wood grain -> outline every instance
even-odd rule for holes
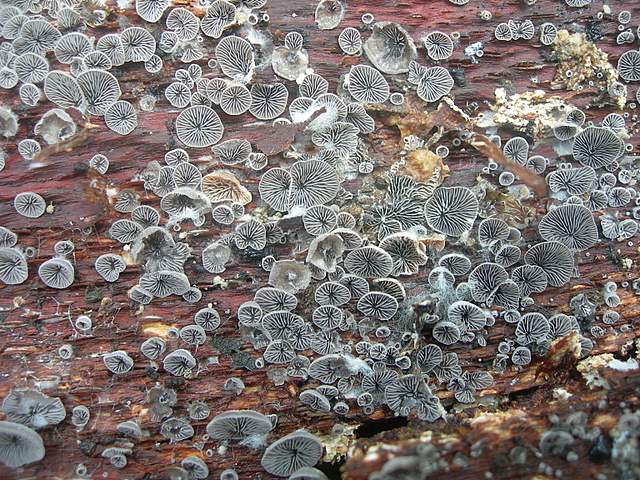
[[[0,398],[16,387],[41,388],[44,393],[61,398],[69,413],[76,404],[89,406],[93,418],[80,433],[68,421],[42,432],[48,454],[43,461],[16,473],[0,467],[0,478],[73,479],[76,464],[86,464],[94,479],[160,479],[166,467],[192,453],[205,457],[214,479],[226,468],[236,468],[241,478],[268,477],[259,465],[260,453],[233,444],[222,454],[214,443],[202,441],[207,421],[194,423],[194,440],[172,445],[158,434],[159,424],[151,422],[144,407],[145,393],[157,383],[170,382],[178,392],[179,415],[188,401],[204,398],[214,411],[249,408],[278,415],[278,437],[302,426],[327,437],[337,422],[372,432],[403,424],[388,409],[379,409],[369,418],[354,414],[343,419],[306,409],[296,400],[303,382],[275,386],[264,369],[251,371],[236,366],[244,356],[259,356],[238,334],[234,313],[267,279],[253,258],[238,258],[223,275],[225,286],[197,266],[196,260],[207,241],[229,231],[212,227],[189,238],[195,255],[186,265],[186,274],[203,292],[202,302],[193,306],[174,298],[158,299],[142,310],[130,305],[126,293],[142,272],[130,266],[116,285],[105,285],[92,267],[100,253],[120,253],[121,246],[106,235],[113,220],[127,217],[113,211],[111,189],[133,188],[142,195],[141,202],[158,207],[158,198],[143,191],[142,183],[132,180],[152,159],[158,161],[178,142],[172,131],[176,113],[162,95],[178,65],[166,62],[161,74],[149,75],[139,64],[115,68],[126,100],[135,102],[145,93],[159,98],[152,113],[139,111],[139,127],[124,139],[108,130],[99,118],[82,143],[67,151],[49,152],[38,167],[20,158],[12,141],[2,142],[9,155],[6,168],[0,175],[0,224],[19,234],[19,245],[35,247],[37,254],[29,263],[29,279],[21,286],[0,286]],[[418,442],[440,445],[449,466],[458,452],[467,456],[467,465],[438,471],[431,478],[479,479],[489,470],[497,478],[532,478],[541,460],[533,458],[519,466],[504,459],[516,443],[535,446],[551,412],[563,416],[578,409],[589,413],[590,421],[608,431],[623,411],[622,405],[637,409],[640,372],[608,372],[612,389],[590,390],[573,364],[547,369],[538,359],[524,371],[509,370],[495,376],[496,383],[482,395],[484,403],[461,411],[452,408],[447,421],[425,424],[410,419],[407,427],[393,429],[370,438],[342,438],[350,453],[333,467],[324,466],[336,479],[341,465],[344,479],[361,480],[378,470],[386,459],[414,451]],[[455,104],[471,114],[493,102],[495,88],[502,85],[519,93],[532,88],[549,89],[555,68],[536,41],[502,43],[492,37],[497,22],[529,18],[537,25],[549,20],[564,28],[582,28],[595,16],[598,6],[572,10],[559,0],[540,0],[530,8],[518,0],[472,2],[461,8],[443,0],[373,0],[349,3],[346,17],[338,29],[320,32],[313,24],[314,1],[269,0],[270,28],[277,44],[289,30],[302,32],[315,71],[329,80],[332,91],[349,66],[360,59],[341,57],[336,39],[342,27],[360,25],[360,16],[369,11],[378,19],[401,22],[415,39],[430,31],[460,32],[460,43],[446,67],[464,73],[454,89]],[[201,370],[194,380],[178,381],[164,373],[155,375],[138,351],[139,344],[150,336],[165,334],[168,327],[189,325],[196,310],[211,302],[223,318],[218,337],[237,340],[234,351],[224,354],[210,342],[195,351]],[[561,289],[550,289],[535,298],[537,307],[546,312],[569,312],[568,299],[579,293],[597,294],[606,281],[629,282],[639,276],[637,242],[602,242],[588,252],[578,254],[579,276]],[[631,288],[620,289],[620,321],[599,338],[591,355],[611,353],[620,358],[636,355],[640,306]],[[54,242],[65,239],[75,242],[76,279],[72,287],[60,292],[45,288],[36,275],[38,266],[53,255]],[[445,184],[473,185],[487,159],[470,145],[452,146],[457,132],[446,128],[442,143],[452,149],[446,163],[451,173]],[[115,471],[99,453],[113,442],[117,423],[136,417],[151,436],[137,444],[126,468]],[[394,163],[402,146],[399,129],[387,120],[394,112],[376,111],[376,131],[367,138],[379,172]],[[489,332],[487,348],[454,347],[464,368],[490,368],[499,341],[514,330],[510,325],[498,324]],[[54,212],[27,222],[11,208],[13,196],[22,191],[36,191],[55,207]],[[565,478],[592,478],[597,471],[612,472],[611,464],[583,461],[590,446],[580,444],[577,450],[582,460],[572,463],[560,458],[545,462],[563,471]],[[19,138],[26,138],[50,103],[24,110],[13,91],[2,91],[0,101],[20,114]],[[248,114],[237,117],[221,116],[225,125],[225,139],[245,137],[254,144],[263,133]],[[136,362],[133,372],[118,378],[107,372],[100,355],[116,349],[127,351]],[[113,4],[106,26],[87,31],[96,37],[113,30],[121,23],[142,24],[132,11],[118,11]],[[600,26],[607,37],[599,43],[613,61],[629,47],[615,45],[617,21],[607,18]],[[95,153],[105,154],[112,164],[106,177],[96,176],[84,167]],[[83,336],[74,330],[72,320],[81,314],[92,315],[94,327],[92,336]],[[464,46],[479,41],[485,42],[485,55],[476,65],[463,55]],[[247,387],[239,397],[222,389],[225,379],[239,376]],[[257,173],[234,170],[257,200]],[[425,289],[425,270],[405,284],[410,296]],[[286,134],[272,151],[271,165],[287,161],[280,153],[292,139]],[[66,342],[74,346],[75,359],[63,362],[56,350]],[[210,151],[191,150],[195,164],[210,167]],[[491,443],[478,458],[470,455],[470,447],[483,438]],[[588,120],[599,121],[612,108],[587,108]],[[569,401],[554,400],[553,390],[559,386],[574,394]],[[637,24],[640,5],[630,2],[624,5]],[[485,8],[494,13],[491,22],[480,20],[478,13]],[[276,81],[271,70],[259,71],[259,79]],[[571,100],[586,109],[590,97],[580,96]],[[404,78],[388,76],[393,89],[399,89]],[[211,55],[216,43],[206,38],[207,57]],[[528,206],[543,212],[544,199]],[[535,241],[535,229],[529,227],[523,234]],[[623,257],[634,261],[630,269],[622,267]],[[620,333],[619,326],[630,323],[632,331]],[[603,398],[608,401],[606,412],[597,407]],[[354,193],[361,185],[357,182],[346,185]],[[554,95],[570,97],[572,92],[552,91]],[[146,25],[154,33],[160,32],[160,25]],[[453,403],[443,394],[445,405]],[[199,62],[207,73],[206,61]],[[193,444],[203,445],[200,453]]]

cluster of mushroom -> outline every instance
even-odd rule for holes
[[[133,178],[144,188],[108,189],[109,201],[120,217],[107,228],[113,245],[95,260],[95,272],[107,283],[121,282],[121,275],[133,266],[141,274],[127,291],[129,300],[140,307],[175,296],[194,306],[192,322],[145,339],[134,352],[123,346],[101,356],[104,367],[122,382],[138,361],[159,373],[194,381],[207,373],[197,348],[211,341],[225,322],[251,348],[252,368],[265,368],[277,378],[303,385],[297,399],[308,411],[331,412],[344,421],[355,411],[368,415],[381,408],[430,422],[446,417],[446,405],[453,400],[469,405],[494,384],[490,370],[523,369],[537,357],[544,357],[559,338],[574,334],[585,357],[605,327],[595,325],[595,305],[579,295],[571,299],[572,314],[536,311],[534,296],[576,279],[580,256],[604,239],[629,242],[638,233],[640,198],[635,187],[640,174],[624,116],[613,112],[596,124],[578,107],[560,113],[547,139],[568,152],[553,159],[533,151],[539,146],[518,135],[503,141],[497,130],[485,132],[513,169],[489,162],[482,172],[488,181],[465,187],[435,171],[428,179],[399,173],[410,150],[426,150],[434,138],[406,135],[396,168],[387,168],[367,139],[377,128],[377,110],[401,111],[407,97],[418,97],[422,109],[436,107],[443,98],[452,105],[455,79],[443,64],[460,46],[457,32],[428,31],[417,42],[401,24],[363,15],[361,28],[345,27],[335,37],[341,52],[355,60],[331,92],[329,81],[311,70],[305,35],[288,31],[281,46],[273,46],[265,0],[209,1],[202,19],[185,7],[170,8],[170,1],[136,0],[136,13],[148,23],[166,22],[158,38],[144,28],[132,26],[94,39],[83,31],[101,24],[105,13],[52,3],[41,16],[26,4],[0,7],[0,32],[7,42],[0,46],[0,88],[18,88],[22,104],[32,108],[45,99],[54,105],[34,126],[33,135],[54,146],[73,138],[78,132],[75,112],[100,118],[115,135],[130,135],[138,129],[138,111],[123,95],[115,67],[141,63],[150,75],[181,61],[159,100],[178,112],[172,125],[178,145],[147,165]],[[206,440],[263,450],[261,464],[269,474],[298,480],[327,478],[316,467],[323,454],[323,442],[310,431],[296,430],[268,443],[278,419],[249,409],[214,413],[206,428]],[[33,390],[15,389],[5,398],[2,409],[9,421],[0,422],[0,460],[13,469],[43,459],[45,449],[37,430],[62,422],[67,414],[61,402]],[[145,403],[160,435],[172,444],[196,437],[193,423],[207,420],[212,412],[204,399],[180,406],[175,389],[159,383],[147,392]],[[223,317],[213,303],[203,304],[210,278],[251,261],[262,269],[261,283],[235,311]],[[0,282],[15,286],[28,281],[29,261],[37,253],[19,246],[17,234],[0,226]],[[57,241],[53,257],[39,264],[38,276],[46,288],[67,289],[78,275],[73,241]],[[552,194],[544,215],[519,221],[495,206],[497,194],[513,198],[519,208],[532,197],[521,172],[540,178]],[[116,468],[125,468],[137,442],[149,435],[133,418],[117,425],[118,442],[100,452]],[[233,117],[246,124],[257,121],[268,132],[295,132],[279,153],[267,154],[232,126]],[[491,330],[511,324],[492,361],[466,365],[458,358],[459,345],[486,347]],[[17,214],[35,221],[53,210],[41,192],[20,192],[12,201]],[[315,24],[322,30],[335,30],[349,11],[340,0],[321,0],[315,10]],[[495,41],[530,41],[537,27],[526,19],[496,23]],[[206,462],[194,453],[169,468],[171,478],[206,479],[210,473]],[[640,53],[632,49],[619,58],[617,72],[623,81],[640,81]],[[606,326],[619,322],[617,284],[609,282],[600,294],[608,309],[601,319]],[[43,148],[34,138],[19,140],[17,153],[37,169]],[[21,119],[8,108],[0,107],[0,131],[5,138],[16,137]],[[87,162],[97,174],[108,178],[110,159],[98,151]],[[91,414],[88,407],[75,405],[70,421],[79,431],[87,426]],[[553,45],[559,32],[552,23],[538,26],[542,48]],[[89,334],[93,328],[91,317],[83,314],[73,323],[78,333]],[[243,380],[232,376],[224,389],[242,395]],[[65,343],[57,351],[64,361],[74,361],[74,347]],[[444,142],[434,150],[441,165],[451,150]],[[553,432],[546,434],[543,449],[563,435]],[[376,192],[367,199],[358,188],[372,184]],[[452,147],[469,140],[471,133],[462,131]],[[239,478],[235,470],[224,470],[220,479]],[[274,82],[262,81],[271,68]],[[208,71],[195,62],[206,59]]]

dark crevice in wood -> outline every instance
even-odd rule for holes
[[[342,476],[341,471],[346,461],[343,457],[340,461],[333,463],[324,462],[317,465],[316,467],[323,472],[327,476],[329,480],[341,480]]]
[[[369,438],[380,433],[407,426],[408,422],[407,417],[392,417],[388,418],[384,418],[379,420],[365,421],[359,425],[355,432],[356,438]]]

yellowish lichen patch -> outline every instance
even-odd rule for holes
[[[444,164],[442,158],[429,150],[423,148],[419,148],[408,153],[403,169],[403,173],[412,176],[416,181],[424,183],[429,182],[435,182],[434,187],[440,184],[449,174],[449,170],[448,166]]]
[[[271,213],[269,209],[264,207],[256,207],[251,211],[251,215],[257,220],[264,223],[271,221],[280,219],[282,215],[279,213],[272,216],[269,214]]]
[[[212,285],[214,287],[218,287],[223,290],[225,290],[228,286],[228,282],[223,278],[218,275],[217,275],[213,278]]]
[[[593,389],[598,388],[610,388],[607,380],[600,375],[599,368],[605,367],[608,363],[614,359],[614,355],[607,353],[589,357],[579,362],[576,369],[581,373],[589,387]]]
[[[445,245],[446,236],[442,234],[437,233],[433,233],[427,236],[421,237],[418,240],[419,242],[427,247],[433,248],[435,250],[439,252],[444,249]]]
[[[470,421],[470,425],[474,428],[481,426],[484,428],[491,425],[495,425],[497,427],[502,423],[515,417],[520,417],[525,418],[527,414],[523,411],[518,409],[514,409],[509,411],[487,412],[483,412]]]
[[[497,88],[495,92],[495,103],[492,107],[492,112],[482,112],[476,120],[477,124],[482,127],[488,127],[494,125],[500,127],[508,127],[519,132],[529,134],[539,139],[549,135],[552,129],[559,125],[563,120],[570,106],[557,96],[547,96],[544,90],[537,90],[508,95],[504,88]]]
[[[162,338],[167,338],[169,329],[173,327],[172,325],[165,324],[161,322],[152,322],[144,325],[143,332],[145,335],[161,337]]]
[[[568,357],[578,359],[581,353],[582,347],[581,349],[580,337],[577,332],[572,332],[568,335],[555,340],[551,343],[548,356],[545,360],[545,363],[549,363],[553,365],[560,365],[565,362],[566,362]]]
[[[557,388],[553,389],[552,393],[555,400],[567,401],[568,400],[574,395],[567,390],[561,387]]]
[[[591,423],[593,427],[598,427],[605,431],[609,430],[616,426],[618,420],[615,415],[612,415],[608,413],[599,413],[593,417]]]
[[[341,458],[346,456],[351,446],[355,439],[355,430],[357,426],[353,425],[344,425],[343,431],[339,434],[319,436],[325,448],[325,453],[323,461],[328,462],[333,462]]]
[[[137,264],[132,257],[130,249],[123,249],[123,250],[120,255],[121,255],[127,266],[132,266]]]
[[[508,194],[500,191],[494,186],[486,182],[482,182],[481,186],[485,191],[483,202],[483,209],[485,216],[496,216],[515,228],[523,228],[528,226],[535,217],[535,210],[521,202],[521,200],[527,200],[527,194],[522,194],[517,196],[513,195],[515,190]]]
[[[131,408],[131,412],[134,417],[147,417],[148,415],[148,408],[145,406],[138,404],[134,404]]]
[[[405,449],[408,449],[408,446],[418,444],[423,445],[430,444],[434,441],[434,436],[432,430],[427,430],[420,433],[419,437],[415,438],[409,438],[404,442],[402,447],[398,444],[379,442],[368,447],[364,458],[362,459],[366,462],[375,462],[381,451],[388,455],[390,453],[398,453]],[[445,436],[443,437],[454,442],[460,442],[455,436]],[[353,449],[349,453],[349,458],[353,453]],[[395,455],[391,455],[393,458]]]
[[[470,425],[474,431],[481,431],[486,434],[491,434],[495,435],[497,439],[504,438],[504,439],[511,438],[513,434],[513,430],[508,427],[514,420],[523,423],[529,423],[529,418],[523,410],[515,409],[510,411],[498,412],[483,412],[475,418],[471,420]]]
[[[618,81],[618,72],[609,62],[607,54],[587,39],[585,33],[571,33],[566,30],[559,30],[553,46],[553,51],[558,60],[558,65],[551,87],[558,89],[562,88],[574,91],[591,86],[605,89],[611,94],[611,87],[613,83]],[[614,95],[613,99],[620,109],[626,102],[626,95]]]
[[[14,308],[19,308],[26,303],[26,300],[21,296],[17,296],[13,298],[13,304]]]

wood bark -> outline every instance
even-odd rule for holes
[[[144,405],[145,393],[157,383],[170,381],[178,391],[179,406],[200,398],[208,402],[213,413],[229,409],[249,409],[278,414],[277,436],[303,427],[329,438],[335,423],[344,423],[353,434],[339,440],[347,454],[323,466],[334,478],[365,479],[391,457],[411,453],[419,442],[440,446],[449,468],[436,471],[433,478],[478,479],[490,470],[495,478],[530,478],[538,472],[540,459],[530,457],[520,466],[509,461],[509,449],[518,444],[536,446],[541,432],[549,427],[548,415],[564,417],[576,409],[589,413],[590,423],[611,430],[625,407],[637,409],[640,370],[622,373],[599,367],[611,387],[591,389],[576,368],[578,361],[559,346],[559,359],[538,360],[520,372],[512,368],[495,376],[495,385],[482,393],[480,403],[463,410],[452,408],[447,420],[428,425],[409,418],[407,426],[387,409],[378,409],[369,418],[355,413],[343,418],[308,410],[296,400],[304,382],[274,385],[265,369],[249,371],[238,366],[246,356],[259,356],[238,334],[234,313],[266,280],[255,259],[243,258],[228,267],[220,283],[190,260],[185,267],[189,277],[204,293],[197,307],[175,298],[158,299],[143,309],[130,305],[127,294],[142,272],[129,266],[116,284],[105,284],[92,267],[97,256],[107,252],[121,253],[121,246],[107,236],[113,220],[127,217],[115,212],[110,191],[131,188],[142,194],[141,202],[158,207],[158,200],[133,179],[151,160],[161,161],[165,152],[177,144],[172,125],[178,113],[164,101],[163,92],[180,64],[167,61],[161,73],[151,76],[138,64],[116,68],[125,99],[135,103],[145,93],[159,98],[152,113],[139,111],[139,127],[124,139],[108,130],[101,119],[92,119],[84,141],[61,151],[48,151],[37,168],[19,157],[13,142],[2,142],[9,155],[5,170],[0,175],[0,224],[19,234],[19,245],[35,247],[37,256],[29,261],[29,280],[20,286],[0,286],[0,398],[16,387],[40,388],[46,394],[61,398],[69,413],[76,404],[89,406],[92,417],[87,427],[78,432],[68,421],[42,432],[47,451],[45,459],[17,473],[0,467],[0,478],[73,479],[76,465],[85,463],[94,478],[121,479],[161,478],[166,467],[195,452],[205,458],[215,479],[224,468],[235,468],[242,478],[267,477],[260,465],[260,454],[234,444],[222,453],[214,443],[202,441],[207,421],[194,423],[194,440],[172,444],[158,434],[159,424],[150,421]],[[556,64],[542,56],[537,41],[503,43],[492,38],[497,22],[529,18],[537,25],[549,20],[561,28],[585,28],[601,5],[581,9],[569,8],[562,1],[540,0],[531,8],[516,0],[475,2],[459,8],[445,0],[419,0],[350,2],[345,19],[337,30],[321,31],[314,26],[315,1],[270,0],[267,9],[276,44],[290,31],[302,32],[315,71],[328,79],[333,91],[342,74],[361,59],[341,56],[336,38],[343,27],[359,25],[362,14],[372,12],[378,20],[399,21],[415,38],[434,30],[460,33],[460,43],[447,67],[464,73],[454,89],[455,105],[469,112],[493,102],[495,87],[504,85],[520,93],[536,87],[570,98],[596,122],[615,108],[588,107],[589,97],[549,88]],[[137,349],[145,339],[191,323],[194,312],[211,302],[223,318],[216,340],[196,350],[202,372],[193,380],[181,381],[151,372]],[[536,305],[544,312],[569,312],[569,299],[578,293],[597,294],[606,281],[631,282],[637,277],[638,246],[633,242],[600,242],[596,247],[578,255],[579,276],[561,289],[551,289],[535,297]],[[631,288],[619,289],[621,320],[597,340],[591,356],[609,353],[622,359],[637,355],[640,306]],[[48,290],[37,277],[37,267],[53,255],[53,245],[60,240],[72,240],[76,247],[74,259],[77,274],[73,286],[63,291]],[[452,149],[446,161],[452,184],[473,185],[487,159],[470,145],[452,146],[457,131],[446,128],[442,142]],[[137,444],[126,468],[115,471],[99,453],[113,442],[117,423],[134,418],[152,435]],[[372,155],[382,170],[395,162],[403,144],[397,122],[388,120],[394,112],[374,112],[377,130],[368,137]],[[581,460],[543,459],[567,478],[592,478],[599,471],[615,475],[614,465],[588,460],[589,444],[576,446]],[[514,328],[500,323],[490,330],[486,348],[454,347],[464,367],[490,368],[499,341]],[[11,200],[21,191],[39,192],[55,210],[28,222],[14,212]],[[12,91],[2,91],[0,100],[21,116],[18,138],[28,138],[37,120],[52,106],[46,102],[25,110]],[[226,138],[243,137],[255,143],[268,142],[249,114],[223,118]],[[115,350],[125,350],[137,361],[132,372],[116,377],[105,369],[100,355]],[[107,25],[87,32],[97,37],[126,23],[139,26],[142,22],[131,9],[122,12],[112,3]],[[617,21],[607,18],[600,24],[606,39],[598,43],[614,62],[628,47],[615,45]],[[189,239],[196,256],[211,238],[216,238],[229,230],[209,228]],[[95,153],[105,154],[112,163],[104,178],[85,168]],[[72,321],[80,314],[90,315],[95,323],[91,337],[77,334]],[[464,46],[480,41],[485,42],[485,56],[475,65],[463,54]],[[240,377],[247,387],[239,397],[222,389],[225,379]],[[257,174],[236,168],[235,172],[257,199]],[[408,279],[409,293],[421,292],[426,282],[425,273]],[[70,362],[59,359],[57,349],[66,343],[73,345],[75,356]],[[211,160],[205,150],[191,155],[197,165],[205,165]],[[484,438],[488,443],[479,456],[471,455],[472,446]],[[568,400],[555,399],[553,391],[560,387],[574,395]],[[635,22],[640,18],[640,4],[625,4]],[[482,21],[477,14],[485,8],[493,13],[492,21]],[[276,81],[270,69],[259,73],[261,80]],[[545,198],[527,205],[542,212]],[[467,463],[456,467],[453,458],[464,454]],[[388,77],[396,90],[405,80]],[[398,110],[399,115],[422,115],[417,108],[410,112]],[[284,132],[278,141],[285,146],[292,141]],[[163,22],[145,27],[158,34]],[[216,44],[206,38],[208,57]],[[356,181],[347,187],[354,192],[363,186]],[[632,326],[626,333],[619,330],[624,323]],[[633,259],[630,269],[621,259]],[[194,449],[194,443],[203,446],[201,454]],[[454,403],[443,394],[445,405]],[[206,60],[199,62],[207,74]]]

